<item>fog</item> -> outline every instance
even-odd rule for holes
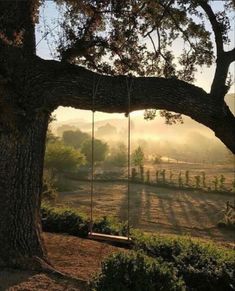
[[[144,120],[143,112],[133,112],[131,115],[131,147],[132,151],[139,146],[144,150],[146,157],[151,158],[151,156],[159,156],[171,159],[188,162],[209,163],[223,163],[229,161],[229,152],[220,140],[216,138],[214,134],[211,130],[188,117],[183,116],[183,124],[166,125],[164,119],[158,115],[154,120],[150,121]],[[128,119],[122,114],[108,114],[99,112],[95,114],[95,137],[108,143],[110,149],[120,143],[127,144],[127,137]],[[65,108],[60,108],[55,112],[56,120],[51,123],[50,127],[53,133],[61,137],[64,131],[71,130],[75,130],[79,129],[84,132],[91,133],[91,112]],[[227,103],[233,112],[235,112],[234,106],[235,102],[235,94],[229,94],[226,98]]]

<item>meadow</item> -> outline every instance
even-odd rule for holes
[[[175,189],[167,187],[158,187],[145,184],[131,183],[130,190],[130,223],[132,227],[140,229],[147,232],[154,232],[166,234],[182,234],[205,239],[211,239],[222,243],[234,245],[235,237],[234,231],[227,229],[220,228],[216,225],[223,218],[225,207],[227,201],[233,202],[235,195],[234,193],[213,193],[202,191],[199,189],[188,190],[184,189]],[[127,183],[124,181],[103,181],[96,180],[94,187],[93,212],[95,217],[106,216],[113,216],[122,221],[127,220]],[[90,185],[89,181],[84,181],[66,180],[72,187],[74,191],[60,192],[57,201],[57,205],[67,205],[76,208],[89,215],[90,209]],[[203,171],[205,171],[208,178],[207,183],[216,176],[224,175],[226,178],[226,187],[230,187],[234,175],[232,166],[214,165],[200,165],[178,164],[166,164],[157,166],[172,172],[186,171],[190,166],[190,173],[192,173],[192,177]]]

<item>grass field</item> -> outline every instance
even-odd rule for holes
[[[169,234],[186,234],[191,236],[214,240],[225,243],[233,244],[235,240],[235,235],[233,231],[218,228],[217,223],[222,217],[226,201],[232,201],[235,197],[222,194],[203,193],[199,191],[182,191],[137,184],[131,184],[130,203],[130,223],[133,227],[138,228],[144,231],[155,232],[159,232]],[[109,182],[95,182],[94,193],[93,207],[94,216],[114,216],[123,221],[127,219],[127,187],[125,183],[117,182],[113,183]],[[78,190],[74,192],[60,193],[58,199],[58,204],[65,204],[79,209],[89,214],[90,208],[90,183],[86,182],[77,182],[73,181],[74,185]]]

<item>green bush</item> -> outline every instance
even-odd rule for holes
[[[188,290],[212,290],[225,290],[227,291],[235,289],[235,252],[220,248],[211,244],[194,241],[190,239],[176,237],[178,238],[155,236],[137,235],[134,239],[135,250],[143,250],[148,255],[154,258],[161,259],[166,262],[172,263],[179,271],[179,275],[183,277]]]
[[[42,201],[49,203],[55,203],[58,196],[58,193],[56,189],[52,180],[47,177],[43,179],[42,195],[41,196]]]
[[[60,233],[66,233],[77,236],[82,237],[83,237],[87,236],[88,230],[88,221],[86,217],[82,214],[78,213],[78,211],[68,208],[62,208],[50,207],[49,205],[43,204],[41,208],[42,224],[43,229],[44,231]]]
[[[156,291],[154,290],[170,291],[185,290],[185,288],[182,280],[178,278],[176,270],[169,264],[161,262],[146,256],[139,252],[132,252],[126,253],[118,253],[111,256],[102,263],[102,270],[93,283],[93,290],[100,291]]]
[[[81,213],[74,209],[70,208],[52,207],[47,204],[43,204],[41,208],[42,226],[44,231],[60,233],[67,233],[71,235],[82,237],[86,237],[88,233],[89,229],[89,220],[87,216]],[[121,223],[113,218],[103,217],[95,220],[93,227],[93,231],[106,234],[121,235],[127,235],[127,227],[126,223]]]
[[[119,222],[115,219],[111,217],[107,217],[105,216],[101,218],[96,220],[93,225],[93,231],[96,232],[106,234],[121,235],[126,236],[128,232],[128,227],[126,222],[120,223],[122,222]]]

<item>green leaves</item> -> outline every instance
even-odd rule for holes
[[[50,143],[47,145],[45,157],[45,167],[48,169],[52,169],[50,170],[58,172],[69,171],[67,172],[76,170],[79,166],[85,163],[85,160],[83,154],[82,154],[77,150],[69,146],[64,145],[60,142],[53,142],[55,143]]]
[[[210,66],[215,60],[214,56],[213,39],[210,27],[207,22],[207,17],[201,8],[199,0],[190,1],[180,0],[175,1],[155,0],[145,1],[141,0],[131,1],[107,0],[95,1],[85,0],[81,1],[67,0],[57,2],[60,7],[59,27],[61,33],[58,38],[57,51],[59,55],[65,57],[65,60],[76,63],[106,74],[127,74],[151,76],[177,77],[191,83],[194,79],[194,74],[199,66],[206,65]],[[216,18],[220,25],[224,42],[228,42],[227,34],[230,28],[230,24],[227,12],[233,6],[226,4],[226,10],[215,13]],[[173,49],[179,45],[183,44],[183,50]]]

